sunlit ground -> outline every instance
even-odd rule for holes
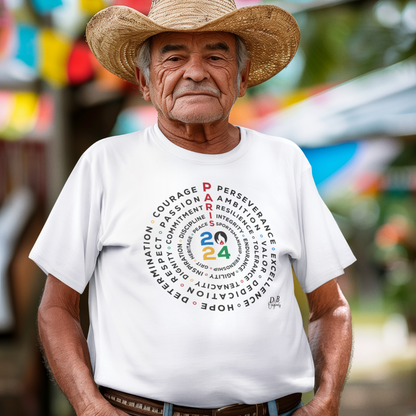
[[[408,334],[406,320],[400,315],[385,316],[381,313],[375,314],[353,312],[354,330],[354,356],[349,380],[343,393],[340,416],[416,416],[416,334]]]

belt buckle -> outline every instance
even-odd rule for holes
[[[238,403],[236,404],[228,405],[217,409],[213,409],[212,414],[212,416],[218,416],[224,411],[231,408],[236,408],[240,406],[251,406],[244,403]],[[256,416],[263,416],[263,412],[261,413],[258,411],[260,410],[259,408],[261,405],[256,404]],[[240,413],[240,416],[246,416],[244,415],[252,416],[252,413]]]

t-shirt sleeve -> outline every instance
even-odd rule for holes
[[[321,198],[318,192],[312,176],[310,167],[303,172],[300,187],[298,191],[298,216],[300,235],[301,254],[293,262],[294,271],[305,293],[311,292],[330,280],[344,273],[344,269],[356,260],[349,246],[341,232],[333,216]]]
[[[98,176],[94,174],[90,163],[84,155],[79,161],[72,172],[60,194],[29,256],[46,274],[51,274],[76,291],[82,293],[91,277],[94,270],[97,258],[100,251],[100,235],[102,190]]]

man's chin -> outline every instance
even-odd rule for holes
[[[170,116],[171,120],[178,121],[187,124],[198,124],[211,123],[219,121],[223,118],[223,114],[216,113],[212,114],[208,113],[203,113],[181,114],[177,114],[171,113]]]

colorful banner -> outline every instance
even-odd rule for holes
[[[95,58],[89,48],[86,42],[82,40],[83,41],[76,41],[74,44],[68,60],[67,71],[69,84],[73,85],[77,85],[87,81],[94,76],[94,62]]]
[[[35,124],[38,99],[38,94],[27,92],[14,93],[11,98],[12,110],[9,115],[9,119],[4,130],[0,132],[1,137],[12,140],[19,138],[32,130]]]
[[[37,68],[38,66],[39,49],[38,38],[39,31],[37,27],[30,25],[18,24],[16,28],[17,34],[17,43],[18,41],[16,57],[32,68]]]
[[[7,56],[10,50],[11,43],[12,41],[14,24],[12,16],[6,9],[2,9],[4,10],[0,10],[0,58]],[[1,7],[1,1],[0,4]]]
[[[62,5],[62,0],[31,0],[34,7],[36,11],[40,14],[46,14],[53,10],[55,8]]]
[[[106,2],[103,0],[79,0],[81,9],[82,10],[90,14],[94,14],[96,13],[107,6]]]
[[[39,74],[52,85],[56,87],[61,87],[67,84],[68,79],[67,74],[67,65],[71,50],[71,43],[69,39],[50,29],[40,31],[40,49],[41,53],[39,59]]]
[[[48,134],[51,130],[54,117],[54,108],[53,97],[48,94],[39,95],[31,92],[16,92],[0,91],[0,139],[13,140],[19,140],[23,137],[30,135],[37,138],[46,139]]]
[[[53,97],[49,94],[43,94],[39,97],[38,104],[36,113],[35,126],[34,124],[33,135],[41,137],[46,137],[46,134],[51,130],[54,117],[54,102]]]
[[[146,15],[149,13],[150,8],[151,4],[151,0],[113,0],[112,4],[115,5],[122,5],[127,6],[133,8]]]
[[[124,110],[120,113],[117,119],[116,123],[112,132],[113,135],[118,135],[130,133],[136,131],[141,130],[154,124],[157,122],[157,112],[155,108],[149,104],[145,106],[131,107]]]
[[[9,121],[13,112],[14,104],[14,94],[10,92],[2,91],[0,91],[0,132],[6,129],[9,123]]]

